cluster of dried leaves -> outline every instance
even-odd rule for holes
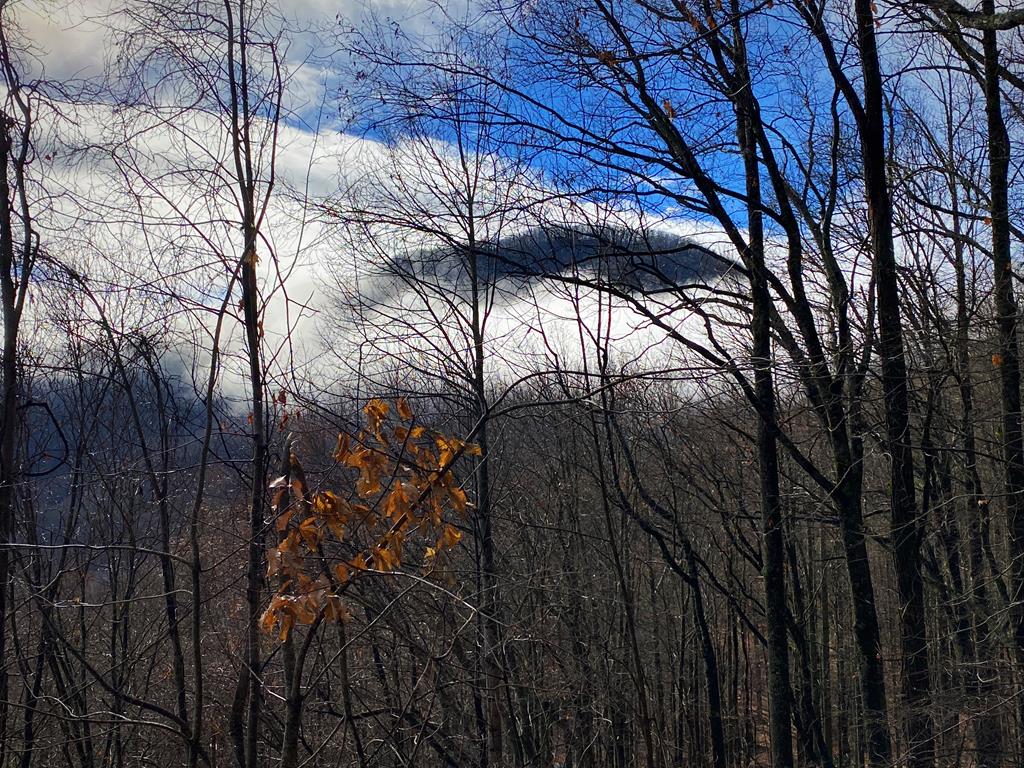
[[[353,580],[369,573],[386,573],[399,569],[411,540],[423,547],[423,563],[431,569],[462,539],[459,530],[449,522],[452,512],[464,518],[470,505],[451,469],[462,455],[481,455],[478,446],[416,426],[413,412],[404,398],[397,401],[393,410],[387,402],[375,398],[364,407],[367,424],[354,438],[341,434],[333,458],[354,473],[354,492],[348,499],[329,490],[310,491],[298,458],[290,451],[287,472],[270,484],[279,544],[267,550],[268,578],[279,586],[262,616],[261,629],[285,641],[294,626],[346,620],[349,614],[341,596]],[[345,548],[327,545],[349,543],[348,556],[334,554]]]

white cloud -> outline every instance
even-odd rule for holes
[[[182,339],[182,363],[190,368],[193,339],[209,342],[211,310],[223,300],[229,273],[241,256],[227,127],[224,117],[199,111],[169,114],[98,103],[57,105],[65,114],[59,125],[69,144],[96,148],[84,154],[58,156],[46,169],[48,189],[60,192],[43,224],[47,250],[87,274],[114,324],[124,330],[140,329]],[[376,190],[375,205],[403,202],[438,231],[459,225],[457,159],[444,144],[410,140],[392,148],[331,130],[332,105],[322,100],[335,75],[330,62],[311,54],[308,37],[293,45],[287,104],[306,121],[289,120],[280,127],[275,165],[278,184],[271,198],[261,251],[262,292],[266,298],[264,329],[267,355],[277,376],[296,370],[306,375],[329,378],[338,361],[353,361],[355,345],[366,339],[334,328],[337,314],[327,311],[348,281],[365,274],[389,235],[395,247],[410,247],[393,222],[364,233],[380,239],[376,253],[369,243],[343,234],[316,203],[326,198],[343,207],[368,190]],[[519,292],[506,285],[489,318],[493,372],[519,376],[553,363],[577,369],[592,350],[580,349],[580,322],[590,336],[608,309],[594,291],[569,292],[549,282]],[[19,22],[49,77],[100,76],[106,64],[107,23],[102,19],[116,0],[86,0],[59,6],[35,0],[18,7]],[[358,19],[393,17],[409,29],[428,32],[440,8],[427,0],[375,3],[303,0],[282,7],[300,27],[325,29],[336,12]],[[616,358],[637,365],[675,365],[679,350],[622,302],[615,302],[610,335]],[[541,180],[511,169],[499,158],[483,156],[491,191],[477,195],[478,207],[489,194],[496,212],[504,205],[503,196],[526,200],[544,191]],[[236,317],[227,324],[228,373],[222,382],[224,393],[244,400],[241,327]],[[720,247],[722,238],[711,229],[675,221],[678,232],[711,247]],[[579,202],[575,215],[551,206],[531,212],[535,219],[609,216]],[[478,234],[487,239],[527,225],[531,219],[524,214]],[[408,308],[407,321],[422,307],[411,293],[391,297],[391,306]],[[705,334],[701,320],[679,312],[675,320],[690,333]],[[387,338],[397,327],[372,327],[383,350],[399,351]],[[421,341],[436,346],[447,329],[420,327]],[[321,341],[332,341],[334,360],[322,357]],[[388,183],[388,174],[406,174],[402,185]],[[83,320],[96,319],[95,311],[82,307]],[[323,120],[317,121],[317,110],[324,103]]]
[[[101,77],[105,71],[107,48],[106,26],[102,20],[111,8],[111,0],[77,0],[65,1],[29,0],[14,7],[14,18],[25,43],[29,46],[38,69],[33,74],[60,81]]]
[[[242,255],[233,190],[215,169],[230,168],[224,120],[202,112],[187,113],[168,126],[149,113],[97,105],[60,105],[82,144],[115,148],[117,164],[104,149],[51,164],[48,186],[64,190],[44,225],[47,250],[87,274],[116,326],[125,331],[138,329],[181,340],[182,366],[192,368],[191,345],[196,337],[208,346],[212,311],[223,299],[229,271]],[[417,247],[393,220],[361,232],[374,236],[371,243],[322,214],[321,199],[345,207],[373,188],[379,194],[360,200],[368,216],[402,200],[416,212],[437,232],[458,227],[459,216],[451,148],[436,142],[427,147],[412,140],[388,149],[376,142],[330,131],[314,132],[282,125],[276,162],[278,178],[264,229],[267,244],[260,248],[266,353],[275,376],[311,376],[323,384],[340,379],[342,364],[356,360],[355,349],[371,337],[382,351],[420,356],[445,343],[446,328],[416,322],[426,307],[412,291],[388,296],[387,307],[406,311],[362,332],[338,324],[337,298],[374,270],[390,246],[403,253]],[[580,348],[580,321],[591,336],[608,309],[594,291],[573,292],[549,283],[521,290],[502,284],[488,322],[492,373],[503,378],[522,376],[555,363],[574,370],[594,351]],[[679,363],[679,347],[665,342],[663,334],[618,300],[612,306],[611,345],[619,362],[633,361],[632,368]],[[489,158],[490,179],[477,189],[479,207],[488,196],[497,212],[505,196],[518,202],[538,196],[538,180],[512,176],[501,159]],[[224,348],[229,352],[221,392],[244,403],[244,360],[236,290]],[[488,239],[534,221],[571,214],[544,206],[479,235]],[[675,222],[676,231],[710,246],[721,241],[711,229]],[[678,311],[674,322],[691,334],[705,334],[700,319]],[[420,340],[416,342],[399,341],[411,323]],[[387,176],[399,170],[404,173],[402,185]],[[500,190],[492,177],[508,173]],[[448,361],[469,350],[453,348]],[[97,316],[86,307],[82,320]],[[325,338],[332,354],[322,355]],[[134,139],[122,140],[130,127]]]

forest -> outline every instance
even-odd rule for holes
[[[1024,428],[1020,323],[1024,243],[1024,10],[1013,0],[0,0],[0,768],[889,768],[1024,767]]]

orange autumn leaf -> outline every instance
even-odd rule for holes
[[[380,439],[381,435],[381,426],[391,407],[384,401],[376,398],[370,401],[363,409],[367,419],[369,429]]]
[[[265,610],[261,616],[260,621],[260,628],[263,633],[268,634],[273,631],[278,619],[277,614],[277,603],[280,597],[275,595],[270,604]]]
[[[468,504],[466,493],[461,487],[455,486],[449,489],[449,495],[454,510],[460,514],[465,514]]]
[[[397,521],[402,515],[407,514],[410,510],[411,501],[407,495],[404,487],[402,483],[397,483],[388,495],[384,504],[384,512],[385,516],[393,520]]]
[[[324,616],[326,620],[339,622],[351,620],[351,614],[344,602],[339,596],[331,594],[327,597],[324,609]]]
[[[328,517],[335,513],[339,506],[339,499],[336,494],[330,491],[324,491],[316,493],[312,500],[313,511],[323,517]]]
[[[350,577],[350,573],[347,564],[343,563],[339,563],[334,566],[334,574],[340,584],[344,584],[347,583]]]
[[[316,618],[317,611],[311,595],[305,595],[294,600],[292,604],[296,622],[303,624],[311,624]]]
[[[373,562],[376,569],[383,571],[390,571],[394,569],[397,564],[397,562],[390,550],[386,547],[375,547],[373,553]]]
[[[289,509],[277,517],[275,527],[278,533],[284,532],[287,528],[293,513],[293,509]]]
[[[379,478],[368,469],[360,475],[356,485],[356,490],[360,497],[365,498],[372,496],[378,493],[382,490],[382,485]]]
[[[319,525],[315,518],[310,517],[305,519],[300,523],[299,530],[306,545],[309,549],[315,552],[319,544],[321,536]]]
[[[345,433],[338,434],[339,435],[337,444],[333,456],[336,461],[343,464],[346,463],[350,455],[349,440],[349,436]]]
[[[407,421],[411,421],[414,416],[413,412],[407,401],[404,397],[400,397],[396,402],[396,409],[401,419]]]
[[[439,548],[451,549],[453,547],[462,539],[462,533],[450,525],[445,524],[441,538],[438,542]]]

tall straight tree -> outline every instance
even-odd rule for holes
[[[748,249],[745,259],[750,267],[752,362],[754,370],[754,392],[757,399],[757,443],[762,523],[765,602],[768,649],[769,721],[772,764],[778,768],[790,768],[793,764],[792,729],[787,592],[785,571],[784,532],[780,490],[776,398],[773,376],[772,332],[771,327],[773,310],[766,259],[760,165],[758,161],[758,138],[753,98],[736,99],[738,142],[743,157],[747,213]],[[736,65],[734,75],[737,93],[748,94],[753,87],[748,69],[737,5],[734,3],[733,46]]]
[[[878,322],[878,341],[886,426],[886,446],[890,464],[889,488],[893,553],[901,604],[900,619],[903,654],[903,685],[909,754],[914,765],[930,765],[933,761],[933,739],[929,708],[930,694],[926,617],[924,611],[924,589],[920,551],[924,528],[917,512],[912,442],[910,431],[908,381],[905,357],[887,161],[884,94],[877,42],[874,3],[857,1],[854,8],[856,37],[864,94],[859,94],[843,68],[834,43],[826,28],[825,3],[800,2],[800,12],[820,44],[829,70],[854,119],[860,145]],[[873,729],[874,737],[868,741],[873,762],[888,763],[891,747],[881,724]],[[866,694],[866,704],[878,701],[877,695]]]
[[[1000,443],[1006,508],[1009,526],[1011,566],[1010,611],[1018,669],[1024,669],[1024,509],[1024,428],[1022,424],[1019,313],[1015,292],[1011,246],[1013,229],[1010,214],[1011,141],[1003,111],[1003,84],[1011,80],[1018,89],[1024,88],[1024,82],[1001,64],[998,32],[1024,27],[1024,16],[1018,11],[997,11],[995,0],[982,0],[978,8],[970,9],[957,2],[926,1],[921,4],[936,17],[925,16],[926,20],[951,46],[964,63],[966,70],[980,85],[984,97],[988,175],[988,222],[991,228],[991,256],[993,269],[994,307],[997,331],[997,346],[993,361],[998,371],[1001,409],[1001,428]],[[964,29],[981,31],[981,52],[965,33]],[[975,562],[980,558],[981,541],[971,545]],[[989,515],[987,502],[978,508],[978,515]],[[1019,717],[1024,717],[1024,701],[1018,700]],[[1018,749],[1024,742],[1024,731],[1018,736]],[[988,524],[975,521],[971,531]],[[982,739],[983,743],[990,743],[995,739]]]
[[[863,84],[863,112],[858,125],[873,259],[873,273],[877,295],[878,337],[890,470],[890,499],[894,556],[901,604],[900,619],[903,654],[903,682],[907,713],[907,734],[910,766],[926,768],[934,763],[933,728],[931,723],[927,625],[921,560],[922,526],[917,510],[908,385],[892,219],[892,208],[887,167],[883,81],[877,43],[875,9],[871,0],[856,0],[855,15]]]
[[[7,762],[9,697],[7,666],[11,561],[11,547],[16,531],[19,412],[22,402],[20,387],[20,334],[29,288],[40,247],[39,234],[34,223],[33,196],[31,191],[30,164],[36,160],[34,141],[37,95],[23,82],[18,60],[10,39],[12,3],[5,0],[0,3],[0,69],[2,73],[0,101],[0,310],[3,320],[3,341],[0,362],[0,513],[0,763]]]
[[[998,333],[997,355],[1002,411],[1002,449],[1006,503],[1012,546],[1012,595],[1011,612],[1018,668],[1024,670],[1024,538],[1024,436],[1021,412],[1021,380],[1017,300],[1015,296],[1013,265],[1011,257],[1011,225],[1009,207],[1009,176],[1011,145],[1003,115],[1000,52],[996,28],[987,27],[982,32],[985,108],[987,131],[992,260],[994,275],[995,310]],[[995,15],[995,0],[983,0],[980,11],[987,16]],[[1019,701],[1020,712],[1024,718],[1024,701]],[[1024,733],[1017,747],[1024,747]]]

